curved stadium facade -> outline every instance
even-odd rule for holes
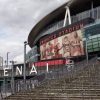
[[[62,6],[46,16],[34,26],[28,37],[28,42],[32,50],[28,52],[27,57],[27,61],[32,62],[46,61],[55,59],[70,58],[85,57],[87,53],[91,56],[93,55],[95,56],[99,55],[100,47],[100,34],[99,36],[100,29],[99,31],[100,23],[100,3],[98,0],[94,1],[96,0],[71,0],[66,4]],[[68,41],[69,43],[70,47],[66,46],[68,45]],[[79,42],[81,44],[79,44],[75,42]],[[75,48],[75,45],[79,45],[77,46]],[[77,35],[75,38],[75,34]],[[68,37],[68,40],[67,39]]]

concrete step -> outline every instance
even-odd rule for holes
[[[86,94],[81,95],[83,94],[79,95],[81,94],[74,95],[70,95],[64,94],[63,95],[59,95],[59,96],[54,95],[50,96],[52,95],[48,95],[40,96],[42,95],[36,96],[31,96],[27,97],[27,99],[25,99],[26,97],[26,96],[12,97],[4,100],[19,100],[17,99],[21,100],[37,100],[35,99],[40,100],[44,100],[42,99],[47,100],[45,99],[50,100],[54,100],[54,98],[57,100],[58,99],[59,100],[63,100],[61,99],[65,100],[64,99],[68,100],[66,99],[71,98],[69,100],[72,98],[77,99],[83,99],[84,97],[84,100],[87,99],[93,98],[94,100],[99,99],[100,99],[100,95],[92,95],[88,94],[90,95]]]

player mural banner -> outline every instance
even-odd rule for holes
[[[57,31],[54,31],[56,32],[49,34],[51,35],[46,36],[41,39],[40,40],[40,48],[41,60],[53,59],[55,58],[70,57],[80,56],[85,54],[84,52],[83,43],[83,39],[82,41],[83,35],[83,34],[81,30],[81,28],[82,28],[86,25],[93,22],[94,20],[90,18],[85,18],[87,19],[84,19],[78,22],[72,24],[66,27],[62,28]]]
[[[51,59],[65,57],[71,57],[84,55],[84,51],[82,38],[83,34],[82,36],[82,31],[80,30],[75,31],[73,32],[62,36],[54,39],[45,43],[43,43],[40,47],[41,56],[41,60]]]

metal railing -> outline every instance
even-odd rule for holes
[[[87,60],[80,61],[82,62],[77,63],[73,66],[74,65],[70,66],[64,66],[66,65],[61,66],[57,65],[55,69],[55,66],[51,67],[51,70],[50,68],[48,73],[44,73],[39,75],[37,75],[34,77],[26,80],[26,86],[24,89],[25,84],[24,86],[24,81],[23,79],[15,80],[14,88],[14,93],[21,92],[25,92],[29,91],[28,92],[33,90],[38,87],[45,86],[46,83],[47,87],[49,85],[53,83],[53,82],[56,83],[56,79],[58,81],[62,79],[66,80],[65,81],[65,83],[67,78],[70,82],[73,79],[75,79],[75,77],[79,77],[80,75],[78,74],[85,72],[87,70],[88,70],[90,74],[92,68],[94,73],[94,68],[97,68],[95,67],[100,65],[95,63],[95,64],[92,63],[96,62],[96,58],[91,58],[93,59],[89,60],[89,64],[87,66],[86,61]],[[13,92],[12,93],[12,88],[11,83],[9,83],[0,87],[1,93],[1,98],[5,98],[7,96],[11,95]],[[71,85],[71,84],[72,83],[68,84]],[[89,74],[88,75],[89,77]]]

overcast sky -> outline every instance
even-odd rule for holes
[[[18,60],[19,59],[20,61],[20,56],[18,55],[23,55],[23,44],[25,40],[27,40],[28,35],[31,30],[36,23],[44,16],[58,7],[68,1],[69,0],[0,0],[0,55],[4,57],[5,60],[7,52],[11,52],[9,54],[9,59],[11,60],[16,57],[19,56]],[[29,50],[29,47],[27,47],[27,50]]]

